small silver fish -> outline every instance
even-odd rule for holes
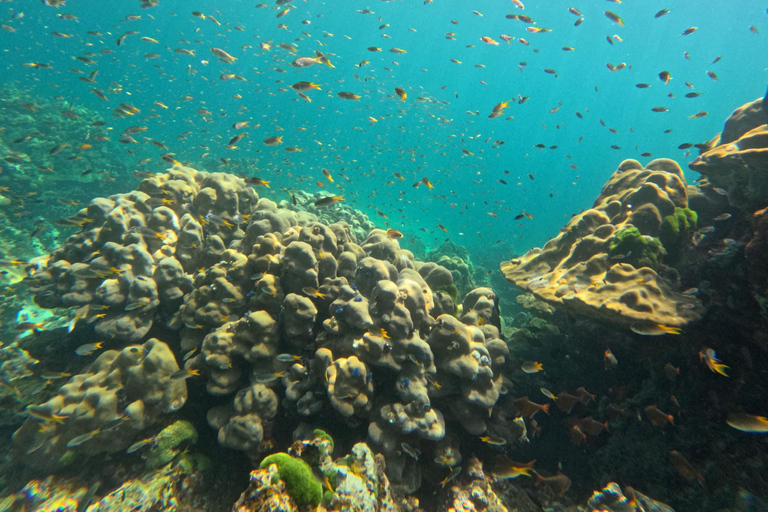
[[[91,343],[82,345],[78,347],[75,351],[76,354],[80,356],[87,356],[91,354],[101,348],[102,348],[103,342],[96,343]]]
[[[402,441],[401,446],[401,447],[404,453],[405,453],[411,457],[416,460],[419,460],[421,453],[418,449],[412,447],[408,444]]]
[[[146,298],[142,298],[135,301],[129,303],[125,306],[124,311],[132,311],[143,308],[147,306],[151,303],[150,299]]]
[[[185,379],[200,375],[200,371],[196,369],[181,369],[172,374],[170,378],[173,380],[181,379]]]
[[[73,438],[67,443],[66,447],[71,448],[77,447],[88,441],[97,435],[101,431],[98,429],[93,431],[77,436]]]
[[[154,443],[156,438],[154,436],[149,438],[144,439],[132,444],[126,451],[127,454],[131,454],[152,443]]]

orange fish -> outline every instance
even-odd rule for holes
[[[580,420],[579,421],[579,426],[583,432],[585,432],[590,435],[595,436],[604,430],[608,431],[609,425],[607,421],[602,423],[596,420],[593,417],[589,416]]]
[[[567,414],[570,413],[575,404],[580,402],[579,396],[575,396],[563,391],[557,395],[557,399],[556,404],[559,409]]]
[[[538,404],[529,400],[527,397],[523,397],[516,400],[516,405],[520,413],[527,418],[533,417],[537,412],[542,411],[547,414],[549,413],[549,408],[550,404]]]
[[[553,493],[557,496],[561,496],[567,492],[571,485],[571,479],[562,473],[548,477],[544,477],[537,473],[537,479],[536,483],[537,485],[542,483],[548,486]]]
[[[587,435],[583,432],[577,424],[573,424],[570,428],[569,432],[571,439],[574,444],[579,445],[587,441]]]
[[[703,486],[705,483],[703,475],[699,472],[698,473],[683,454],[675,450],[671,450],[669,453],[670,457],[670,461],[680,475],[685,479],[689,481],[696,479]]]
[[[668,422],[674,425],[674,418],[671,414],[667,414],[663,412],[655,405],[651,405],[647,407],[646,406],[645,411],[646,415],[653,425],[658,427],[662,427]]]

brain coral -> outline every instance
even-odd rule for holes
[[[658,239],[665,217],[674,215],[677,208],[687,208],[687,191],[685,178],[679,166],[672,160],[656,159],[643,168],[636,160],[625,160],[612,175],[591,208],[574,216],[557,237],[553,238],[542,248],[534,248],[524,255],[501,264],[501,269],[507,280],[556,306],[564,306],[587,315],[629,325],[660,324],[670,326],[681,326],[702,316],[703,308],[695,298],[677,293],[650,265],[660,260],[662,247]]]

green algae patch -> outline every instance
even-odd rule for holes
[[[619,230],[615,233],[614,238],[610,245],[608,254],[610,259],[619,262],[629,263],[636,268],[647,267],[657,271],[661,265],[661,260],[665,252],[664,248],[660,240],[653,237],[642,235],[638,229],[634,227]]]
[[[277,465],[279,478],[284,482],[288,493],[294,501],[300,507],[306,507],[310,506],[314,507],[320,504],[323,494],[322,486],[314,477],[312,470],[308,464],[302,460],[292,457],[286,453],[277,453],[268,456],[262,460],[259,469],[263,469],[272,464]]]
[[[172,461],[179,454],[181,445],[192,444],[196,442],[198,435],[195,428],[190,422],[183,420],[179,420],[165,428],[158,434],[151,450],[147,456],[146,463],[147,467],[152,468],[158,468]]]
[[[677,207],[673,214],[664,217],[661,225],[660,240],[671,256],[676,257],[685,244],[691,237],[696,229],[698,217],[696,212],[690,209]]]
[[[211,461],[206,455],[198,453],[186,453],[181,456],[179,460],[179,466],[187,473],[192,473],[197,471],[202,472],[207,471],[211,466]]]
[[[330,450],[328,455],[332,455],[335,447],[335,444],[333,439],[328,433],[321,429],[314,429],[313,433],[315,437],[325,440],[329,442],[329,450]]]

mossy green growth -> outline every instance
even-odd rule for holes
[[[628,263],[632,265],[636,268],[647,267],[657,270],[661,267],[661,260],[665,251],[660,240],[656,238],[642,235],[638,229],[634,227],[619,230],[615,233],[614,238],[609,247],[609,258],[618,262]]]
[[[660,239],[664,246],[670,253],[674,257],[683,246],[686,241],[690,240],[696,228],[698,217],[696,212],[690,209],[677,207],[673,214],[664,217],[661,226],[660,235]]]
[[[211,460],[206,455],[199,453],[184,453],[179,460],[179,465],[186,473],[203,472],[209,469],[211,465]]]
[[[146,459],[146,464],[148,468],[159,468],[172,461],[179,453],[181,445],[196,443],[198,435],[193,425],[189,422],[185,420],[179,420],[163,429],[156,437],[155,441]]]
[[[310,506],[314,507],[320,504],[323,494],[322,486],[314,477],[312,470],[308,464],[300,459],[292,457],[286,453],[278,453],[268,456],[263,459],[259,467],[261,469],[267,468],[270,464],[277,464],[279,478],[284,482],[288,493],[294,501],[300,507],[306,507]]]
[[[335,447],[335,444],[333,439],[328,433],[321,429],[314,429],[313,434],[318,438],[323,439],[328,441],[330,445],[329,449],[330,449],[329,455],[332,455]]]

